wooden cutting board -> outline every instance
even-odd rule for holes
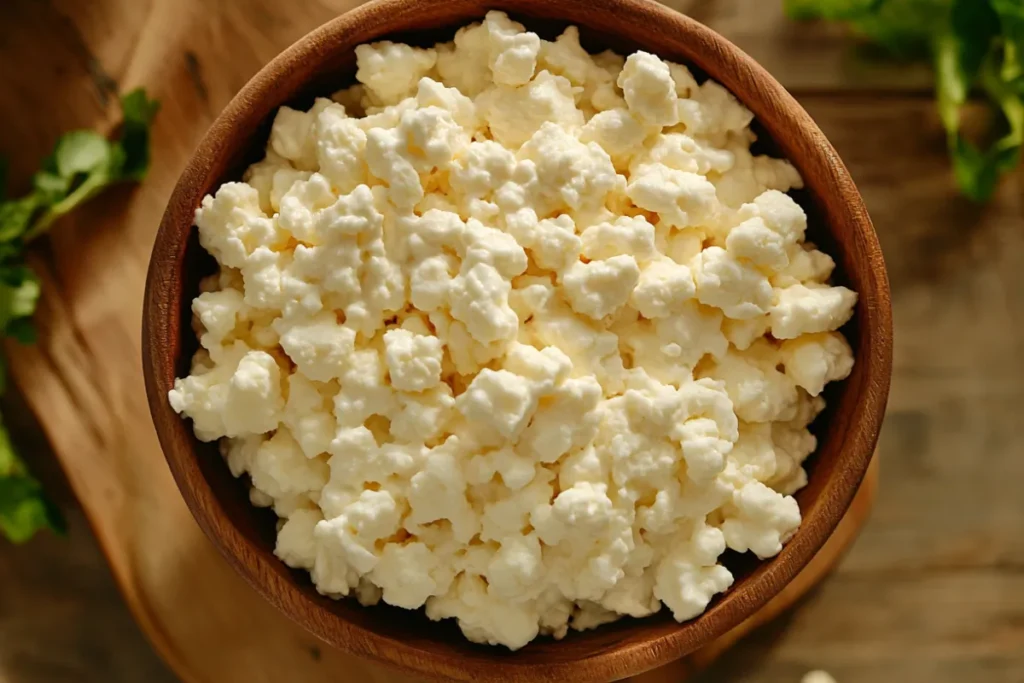
[[[146,407],[140,364],[141,297],[152,238],[169,193],[193,147],[221,107],[258,68],[304,32],[358,3],[348,0],[290,3],[268,0],[205,3],[200,0],[95,0],[91,2],[8,0],[0,15],[0,22],[22,27],[0,40],[0,86],[17,97],[0,98],[0,121],[16,122],[20,145],[12,156],[12,176],[19,190],[60,132],[77,126],[108,130],[117,119],[116,91],[143,85],[163,103],[154,131],[153,170],[141,187],[112,190],[60,223],[47,243],[33,253],[33,265],[44,281],[44,296],[37,315],[40,341],[35,347],[7,346],[14,378],[40,420],[93,527],[128,604],[155,647],[184,681],[200,683],[301,681],[307,683],[347,680],[385,683],[410,680],[325,647],[261,600],[222,560],[193,522],[165,466]],[[680,681],[712,660],[745,632],[789,606],[824,577],[856,535],[870,508],[878,475],[874,467],[844,522],[814,563],[761,613],[708,648],[672,666],[634,679],[648,683]]]

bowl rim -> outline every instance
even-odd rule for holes
[[[267,600],[320,639],[343,650],[389,664],[412,673],[451,680],[596,681],[637,674],[667,663],[729,631],[779,593],[807,564],[835,529],[851,502],[871,460],[885,410],[892,365],[892,325],[889,287],[878,239],[851,176],[824,135],[795,99],[763,68],[727,39],[695,20],[649,0],[557,0],[548,6],[581,5],[592,11],[619,14],[622,21],[643,22],[701,45],[709,54],[700,68],[735,93],[713,66],[738,70],[732,82],[747,81],[760,105],[755,109],[748,97],[740,97],[762,121],[795,130],[799,144],[814,150],[844,201],[835,207],[822,207],[823,217],[855,226],[858,241],[856,258],[867,264],[869,288],[858,292],[870,343],[861,345],[856,362],[869,364],[866,392],[842,459],[801,524],[800,530],[778,557],[764,561],[739,594],[727,590],[729,609],[710,609],[667,635],[608,648],[574,660],[517,665],[515,657],[505,657],[488,672],[476,661],[467,666],[371,632],[336,615],[310,615],[295,608],[306,597],[295,584],[265,568],[251,541],[229,522],[211,486],[200,471],[194,447],[181,435],[187,424],[172,410],[166,397],[174,381],[176,358],[170,352],[180,334],[181,278],[180,266],[193,225],[193,213],[204,193],[212,164],[234,140],[253,135],[244,125],[251,105],[271,97],[276,82],[305,61],[316,60],[323,47],[363,22],[380,24],[418,4],[421,8],[447,4],[445,0],[373,0],[331,20],[308,33],[268,63],[239,91],[209,128],[184,169],[172,193],[156,236],[145,288],[142,333],[143,370],[149,406],[161,446],[176,483],[196,521],[224,557]],[[464,0],[479,6],[527,16],[539,0]]]

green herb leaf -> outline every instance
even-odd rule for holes
[[[937,93],[940,116],[947,131],[956,180],[964,194],[976,201],[985,201],[992,195],[1002,174],[1014,168],[1018,163],[1021,144],[1024,140],[1024,106],[1019,95],[1002,80],[1001,72],[1004,68],[1000,58],[1002,24],[999,14],[987,0],[955,0],[951,11],[947,29],[937,38],[935,48],[935,64],[937,76]],[[961,129],[961,110],[972,90],[978,86],[982,87],[1003,116],[1008,132],[984,151],[964,138]]]
[[[1024,43],[1024,4],[1019,0],[989,0],[991,7],[998,16],[1002,25],[1004,34],[1008,40],[1019,44]]]
[[[22,260],[24,244],[42,233],[57,219],[113,183],[125,180],[140,180],[149,167],[149,128],[159,105],[139,89],[126,94],[121,100],[124,118],[119,139],[113,142],[90,130],[74,131],[63,135],[32,180],[32,190],[28,195],[14,200],[3,200],[6,164],[0,163],[0,335],[11,337],[23,343],[33,343],[36,333],[31,321],[40,293],[40,282]],[[41,486],[29,473],[14,451],[6,430],[0,420],[0,532],[16,543],[26,540],[40,529],[48,528],[61,533],[64,525],[59,512],[45,496]],[[0,394],[5,389],[6,369],[0,355]]]
[[[890,54],[899,59],[916,59],[928,57],[933,36],[944,27],[952,4],[951,0],[888,0],[876,12],[857,19],[853,23],[855,30],[865,38],[880,45]]]
[[[62,535],[66,530],[66,525],[59,511],[46,497],[39,482],[32,477],[14,451],[5,427],[0,420],[0,531],[15,544],[27,541],[38,531],[47,528]]]
[[[52,155],[44,163],[43,168],[33,179],[37,203],[44,209],[31,219],[31,225],[20,233],[26,241],[40,235],[56,220],[97,194],[110,184],[121,181],[135,181],[143,179],[149,168],[149,131],[151,123],[159,107],[157,102],[148,98],[143,89],[136,89],[123,96],[121,102],[124,117],[119,140],[111,142],[95,132],[86,130],[69,132],[60,138]],[[0,222],[0,235],[4,225]]]
[[[913,58],[928,55],[929,43],[934,31],[942,26],[949,11],[951,0],[785,0],[785,9],[790,17],[798,20],[819,19],[845,22],[859,35],[882,46],[892,55],[902,58]]]
[[[1024,2],[1019,0],[868,0],[786,0],[787,10],[795,17],[815,17],[844,21],[862,36],[883,46],[893,55],[906,58],[930,55],[936,74],[936,91],[939,113],[945,128],[957,183],[965,194],[976,201],[984,201],[992,195],[1001,176],[1019,165],[1024,136]],[[995,131],[997,141],[984,149],[964,138],[961,128],[962,109],[970,97],[980,90],[985,94],[993,109],[999,112],[1003,131]]]
[[[8,325],[5,331],[6,335],[25,345],[34,344],[38,339],[37,331],[30,317],[13,319]]]
[[[61,137],[52,156],[52,167],[60,177],[70,179],[79,174],[91,174],[97,172],[109,172],[111,157],[111,143],[105,138],[92,130],[80,130],[68,133]],[[51,166],[50,159],[43,167]]]
[[[123,96],[121,102],[124,115],[124,120],[120,141],[124,154],[123,166],[120,173],[121,178],[129,180],[142,180],[148,171],[150,158],[149,132],[152,121],[159,109],[159,103],[147,97],[144,90],[140,88],[132,91]]]
[[[878,12],[887,0],[785,0],[784,6],[787,14],[792,18],[800,20],[813,19],[835,20],[848,21],[862,18],[871,14]]]
[[[1018,92],[1024,93],[1024,4],[1019,0],[990,0],[993,9],[999,17],[1005,41],[1004,48],[1004,61],[1000,76],[1002,80],[1012,84]]]
[[[0,330],[4,335],[8,335],[10,326],[14,321],[32,316],[40,294],[40,283],[30,269],[24,266],[10,267],[0,268]]]
[[[37,214],[38,210],[43,203],[41,196],[35,192],[19,200],[11,200],[0,203],[0,244],[11,242],[19,238],[27,232]],[[6,254],[0,262],[8,260]],[[20,247],[15,250],[20,252]]]
[[[967,7],[974,6],[974,0],[957,0],[946,30],[937,37],[935,47],[935,66],[937,77],[937,93],[940,115],[948,132],[952,134],[959,130],[961,106],[966,102],[968,94],[987,53],[995,32],[990,21],[996,17],[989,6],[984,2],[984,12],[975,12]]]
[[[957,134],[953,146],[954,166],[958,183],[967,196],[978,202],[986,201],[993,194],[1002,175],[1015,169],[1019,163],[1024,142],[1024,100],[1021,93],[1000,78],[1000,66],[994,57],[983,65],[980,76],[980,83],[992,101],[997,104],[1003,116],[1007,130],[1006,134],[984,151],[979,150]]]
[[[71,185],[72,177],[66,177],[53,172],[43,170],[36,173],[33,177],[33,187],[38,195],[37,200],[42,204],[51,204],[60,200],[60,198],[67,194]]]
[[[65,523],[59,511],[44,494],[42,487],[36,480],[26,475],[12,477],[0,478],[0,530],[12,543],[23,543],[29,540],[40,530],[47,529],[62,535],[66,532]]]

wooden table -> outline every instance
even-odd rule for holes
[[[836,40],[835,28],[796,26],[783,19],[777,0],[672,0],[670,4],[719,30],[757,58],[798,96],[838,148],[862,190],[880,235],[892,278],[896,325],[896,364],[889,414],[881,442],[883,483],[871,523],[838,571],[797,610],[749,639],[699,680],[735,683],[792,683],[810,668],[827,668],[843,683],[1019,683],[1024,680],[1024,440],[1020,427],[1024,395],[1024,174],[1009,179],[989,207],[976,207],[955,195],[926,70],[865,62]],[[169,125],[177,120],[207,122],[252,72],[231,65],[266,62],[283,45],[352,3],[348,0],[201,2],[197,0],[4,0],[0,5],[0,150],[12,159],[12,178],[21,187],[62,130],[83,126],[103,128],[117,117],[109,103],[111,83],[159,82],[164,111],[156,133],[155,159],[178,158],[197,141]],[[8,396],[2,406],[17,438],[70,514],[71,539],[40,537],[21,549],[0,544],[0,681],[14,683],[173,681],[134,628],[38,427],[19,396]],[[34,256],[48,284],[40,325],[48,340],[38,349],[11,349],[16,379],[68,467],[78,445],[93,452],[106,446],[56,419],[77,409],[72,400],[85,395],[120,401],[119,387],[48,387],[54,376],[42,364],[89,362],[89,346],[74,338],[75,324],[102,324],[107,311],[99,300],[71,311],[61,307],[67,297],[86,286],[81,262],[108,248],[146,250],[148,243],[117,244],[104,232],[81,254],[82,237],[97,220],[130,219],[141,201],[159,205],[161,196],[147,195],[125,210],[129,191],[117,191],[64,222]],[[95,297],[117,290],[119,277],[139,277],[132,272],[107,274]],[[169,183],[178,172],[173,168],[155,172],[148,183]],[[43,388],[69,402],[40,404]]]

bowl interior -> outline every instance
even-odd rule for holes
[[[888,385],[889,355],[888,289],[877,243],[857,192],[831,147],[806,115],[776,83],[734,47],[701,26],[652,3],[603,0],[409,2],[385,0],[335,20],[290,48],[253,79],[217,120],[175,190],[157,240],[147,292],[144,338],[148,389],[158,433],[175,477],[198,521],[237,569],[265,596],[306,627],[337,646],[411,669],[452,679],[605,680],[641,671],[686,654],[737,624],[781,589],[822,545],[845,511],[866,469],[876,440]],[[306,109],[316,96],[324,96],[354,82],[356,44],[384,38],[424,46],[451,39],[456,28],[478,19],[490,8],[503,9],[543,37],[553,39],[570,23],[580,27],[583,46],[592,52],[610,48],[624,55],[639,48],[690,66],[700,81],[711,76],[737,95],[756,114],[757,151],[789,158],[803,175],[807,188],[793,194],[809,214],[809,238],[837,260],[834,282],[852,287],[861,296],[854,318],[844,329],[858,361],[850,378],[827,389],[828,408],[812,427],[819,439],[819,450],[808,463],[811,482],[796,495],[805,523],[779,556],[763,563],[748,555],[729,553],[722,560],[737,578],[733,588],[713,601],[704,616],[678,625],[666,610],[643,620],[628,619],[558,641],[543,637],[516,653],[466,642],[453,622],[429,622],[422,613],[387,607],[362,608],[352,600],[335,601],[317,594],[306,571],[290,570],[273,555],[276,515],[250,505],[247,481],[232,478],[215,445],[200,443],[167,405],[166,394],[176,376],[185,376],[198,344],[190,324],[190,304],[200,280],[217,266],[199,245],[190,217],[203,196],[225,181],[238,179],[246,166],[262,157],[274,111],[283,104]]]

